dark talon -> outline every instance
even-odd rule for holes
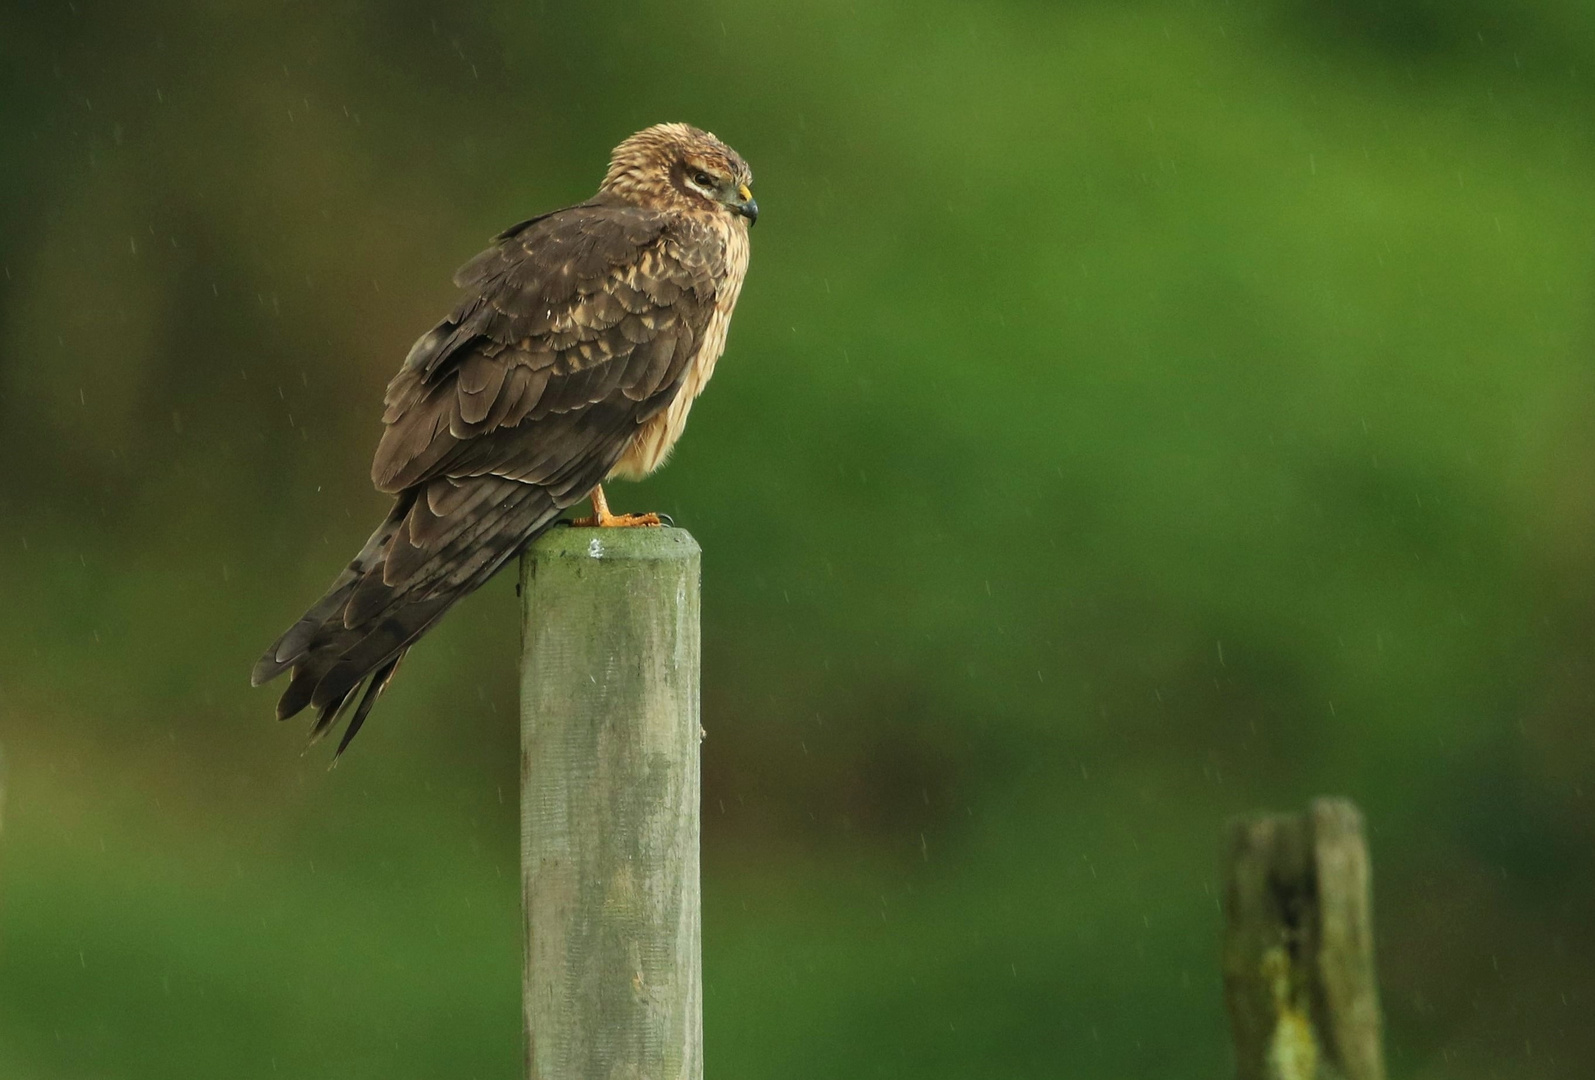
[[[656,515],[665,526],[674,528],[674,523],[673,518],[668,514],[656,512]]]

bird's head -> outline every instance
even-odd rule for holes
[[[752,173],[742,156],[713,135],[685,123],[670,123],[653,126],[635,134],[616,147],[600,191],[635,204],[726,213],[752,224],[758,216],[758,206],[751,193]]]

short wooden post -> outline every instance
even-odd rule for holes
[[[1384,1080],[1380,1018],[1373,957],[1369,861],[1360,811],[1347,799],[1318,799],[1305,814],[1253,816],[1231,822],[1226,868],[1226,932],[1223,954],[1226,999],[1231,1020],[1238,1080]]]
[[[699,829],[700,548],[687,532],[672,528],[558,528],[534,543],[522,559],[524,622],[521,698],[522,764],[521,820],[525,942],[524,1007],[528,1080],[700,1080],[702,1073]]]

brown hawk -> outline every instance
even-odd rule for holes
[[[322,598],[264,654],[251,673],[255,686],[293,670],[276,712],[284,720],[309,706],[319,712],[312,735],[323,736],[358,696],[337,754],[351,742],[404,654],[454,603],[481,584],[570,507],[590,494],[597,526],[659,524],[656,515],[611,516],[599,483],[610,477],[641,478],[662,465],[682,431],[690,408],[714,372],[749,261],[748,229],[758,214],[746,161],[712,134],[677,122],[649,128],[621,142],[593,199],[514,225],[454,276],[466,294],[451,314],[417,341],[385,393],[384,429],[371,471],[377,489],[396,495],[391,512]]]

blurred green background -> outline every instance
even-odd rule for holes
[[[383,386],[414,339],[453,302],[449,274],[506,224],[590,194],[614,143],[648,123],[683,118],[715,130],[753,162],[763,214],[728,354],[668,470],[610,494],[618,509],[668,510],[705,547],[705,1031],[711,1077],[1223,1077],[1230,1064],[1218,969],[1218,858],[1227,815],[1345,793],[1369,814],[1388,1047],[1395,1078],[1591,1077],[1595,1061],[1595,11],[1585,0],[1239,0],[630,4],[53,0],[5,5],[0,46],[0,722],[11,773],[0,853],[0,1077],[39,1080],[199,1077],[478,1078],[518,1076],[520,1051],[513,574],[468,600],[415,654],[338,770],[246,680],[255,656],[329,581],[385,510],[366,478]]]

